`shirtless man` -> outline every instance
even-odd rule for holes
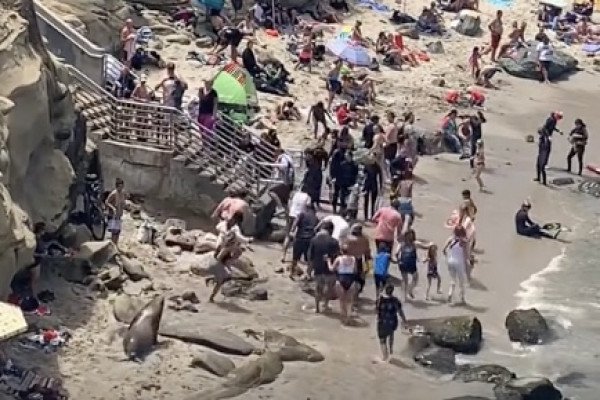
[[[140,81],[134,89],[131,95],[134,100],[142,102],[150,102],[152,99],[152,91],[147,85],[147,75],[143,73],[140,77]]]
[[[356,223],[351,226],[349,235],[345,238],[345,243],[348,248],[348,254],[355,257],[357,267],[356,282],[358,285],[358,289],[356,292],[356,301],[363,289],[365,284],[365,278],[368,271],[365,267],[365,263],[370,263],[372,258],[371,253],[371,248],[369,238],[365,235],[363,235],[362,228],[362,224]]]
[[[462,190],[462,200],[459,206],[459,223],[462,223],[465,217],[468,216],[473,220],[474,220],[478,210],[474,202],[471,197],[471,193],[469,189]]]
[[[125,26],[121,29],[120,36],[121,43],[123,51],[122,60],[128,65],[135,51],[136,31],[133,25],[132,19],[127,19],[125,22]]]
[[[115,184],[115,189],[110,193],[106,199],[105,204],[108,209],[108,231],[111,232],[111,240],[117,246],[122,226],[122,216],[126,206],[126,196],[123,190],[124,186],[124,182],[121,178],[117,178]]]
[[[413,176],[412,171],[409,169],[403,173],[403,179],[399,183],[394,194],[399,202],[399,211],[403,219],[404,223],[403,231],[405,231],[411,226],[414,219],[414,212],[412,200],[413,188]]]

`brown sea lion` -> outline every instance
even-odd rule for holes
[[[123,342],[123,346],[125,354],[130,360],[136,360],[143,359],[153,348],[157,343],[158,332],[164,306],[164,295],[157,296],[143,307],[134,318],[124,336]]]

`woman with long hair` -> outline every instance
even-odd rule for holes
[[[461,226],[455,226],[453,233],[447,240],[443,249],[443,253],[446,257],[448,270],[451,280],[450,288],[448,296],[448,302],[452,301],[457,283],[459,287],[459,292],[460,304],[465,304],[465,288],[468,278],[467,272],[470,256],[470,247],[465,228]]]

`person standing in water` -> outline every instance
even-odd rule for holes
[[[342,324],[346,325],[350,322],[350,317],[356,290],[356,286],[355,282],[357,273],[356,260],[354,256],[350,255],[349,248],[345,243],[341,247],[341,254],[331,263],[329,267],[331,271],[337,273],[337,278],[336,289],[340,304]]]
[[[105,204],[108,209],[108,231],[111,232],[111,239],[114,244],[118,244],[119,239],[122,227],[122,218],[126,205],[126,196],[123,190],[124,188],[124,181],[120,178],[116,178],[115,185],[115,189],[106,197]]]
[[[575,120],[575,126],[572,130],[569,135],[569,140],[571,144],[571,148],[567,156],[567,170],[570,174],[571,170],[571,163],[573,156],[577,155],[578,163],[579,166],[578,171],[578,175],[581,176],[583,168],[583,157],[587,143],[588,135],[586,124],[579,118]]]
[[[467,270],[469,262],[469,249],[468,240],[466,236],[466,230],[461,226],[455,226],[452,236],[448,238],[443,249],[443,253],[446,257],[447,264],[451,282],[448,298],[448,302],[452,301],[457,282],[459,286],[459,294],[460,300],[459,304],[465,304],[465,288],[467,281]]]
[[[407,327],[407,320],[403,311],[402,306],[398,298],[393,295],[394,285],[387,285],[384,290],[385,294],[381,294],[378,298],[377,303],[377,332],[382,353],[382,361],[386,362],[393,353],[394,334],[398,327],[398,316],[400,317],[403,326]]]
[[[404,234],[403,240],[401,241],[397,256],[398,264],[402,279],[402,287],[404,295],[404,301],[407,301],[407,296],[414,300],[414,289],[418,282],[417,259],[418,261],[417,250],[419,248],[426,249],[430,246],[417,242],[415,230],[409,228]],[[409,274],[413,278],[409,284]]]

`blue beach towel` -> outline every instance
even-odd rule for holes
[[[488,0],[489,3],[495,7],[501,9],[507,9],[513,6],[513,0]]]
[[[373,0],[360,0],[357,5],[361,7],[368,8],[374,11],[381,13],[385,13],[390,11],[389,7],[383,4],[377,2]]]

